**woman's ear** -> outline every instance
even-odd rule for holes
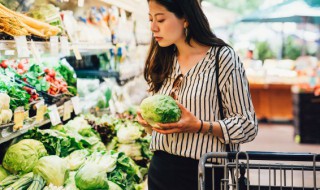
[[[185,19],[184,24],[184,28],[187,28],[189,25],[188,21]]]

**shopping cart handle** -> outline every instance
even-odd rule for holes
[[[320,155],[318,154],[319,155],[312,153],[290,152],[274,152],[256,151],[248,151],[244,152],[234,152],[228,152],[228,154],[227,158],[230,159],[236,159],[237,153],[239,159],[248,159],[246,158],[246,154],[247,154],[250,160],[271,160],[278,161],[276,160],[287,161],[313,161],[315,157],[316,159],[316,161],[320,161]],[[317,155],[316,157],[314,156]]]

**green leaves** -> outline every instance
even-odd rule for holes
[[[147,98],[143,100],[140,106],[141,112],[142,117],[151,125],[155,127],[157,127],[156,123],[160,122],[163,123],[176,122],[180,119],[181,113],[181,111],[174,99],[172,97],[165,95],[155,95]]]
[[[6,92],[10,97],[10,108],[11,110],[15,110],[17,107],[24,106],[26,110],[27,108],[28,110],[28,105],[30,97],[30,96],[25,90],[21,89],[22,87],[23,86],[13,82],[5,82],[0,80],[0,92]]]

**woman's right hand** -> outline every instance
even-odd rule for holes
[[[137,110],[137,118],[136,118],[140,125],[142,125],[147,133],[151,135],[152,133],[152,127],[153,126],[149,125],[149,123],[142,118],[140,110]]]

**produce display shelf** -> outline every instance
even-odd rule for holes
[[[74,47],[78,47],[77,48],[81,54],[84,53],[88,52],[88,54],[93,54],[99,52],[105,51],[110,49],[114,47],[114,46],[111,42],[101,43],[91,43],[84,42],[80,43],[69,43],[70,52]],[[37,49],[41,52],[50,52],[50,50],[51,46],[50,41],[34,41],[34,44]],[[16,47],[16,42],[13,40],[0,40],[0,50],[14,50],[18,47]],[[31,48],[31,41],[27,41],[27,43],[29,47],[30,50]],[[59,47],[61,44],[62,43],[58,43]]]
[[[33,118],[30,118],[30,122],[26,122],[28,123],[21,129],[14,132],[9,132],[13,130],[12,129],[6,128],[8,129],[5,129],[9,134],[4,137],[0,137],[0,144],[4,143],[26,133],[27,131],[36,127],[41,127],[45,125],[50,123],[51,122],[50,119],[45,119],[41,122],[35,122],[35,117],[31,117]],[[63,106],[59,106],[61,107],[58,107],[58,111],[61,118],[63,115]],[[1,131],[1,136],[2,134],[5,131]]]

